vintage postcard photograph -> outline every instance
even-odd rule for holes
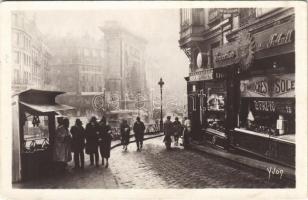
[[[1,28],[3,49],[1,68],[5,68],[1,76],[6,77],[6,84],[1,86],[2,100],[6,97],[8,104],[6,118],[9,127],[2,122],[2,137],[5,141],[7,157],[2,157],[10,179],[6,182],[12,191],[31,191],[35,189],[47,189],[52,192],[62,189],[170,189],[148,195],[142,194],[147,199],[166,198],[170,199],[189,198],[188,192],[182,197],[183,189],[203,189],[194,191],[204,195],[206,191],[219,193],[220,189],[249,189],[244,193],[284,194],[287,199],[298,198],[297,194],[305,195],[307,191],[307,91],[307,66],[303,60],[307,57],[306,40],[307,28],[306,4],[302,2],[241,3],[237,2],[171,2],[164,4],[145,2],[141,4],[129,2],[69,2],[39,2],[23,2],[24,7],[17,3],[7,3],[2,7]],[[123,193],[121,199],[134,199],[130,190],[119,190]],[[108,192],[117,190],[98,190]]]

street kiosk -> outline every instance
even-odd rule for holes
[[[53,140],[56,128],[56,122],[55,118],[58,113],[55,112],[73,109],[74,108],[66,105],[57,104],[55,100],[56,96],[65,93],[58,91],[50,91],[31,89],[12,95],[12,120],[13,124],[12,129],[13,133],[12,142],[13,140],[12,154],[12,182],[16,182],[29,180],[37,178],[47,174],[52,170],[52,156]]]

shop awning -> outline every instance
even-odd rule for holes
[[[39,112],[46,113],[60,111],[67,110],[71,110],[75,108],[67,105],[59,104],[31,104],[20,101],[21,104],[29,108]]]

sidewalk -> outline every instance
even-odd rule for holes
[[[233,153],[227,151],[222,149],[220,149],[206,145],[192,144],[191,147],[194,150],[200,151],[209,154],[223,158],[234,162],[239,163],[248,167],[253,168],[264,171],[269,175],[272,177],[276,176],[280,176],[280,173],[282,169],[283,171],[282,178],[286,178],[288,179],[295,180],[295,169],[294,169],[274,163],[259,160]],[[269,172],[271,169],[271,175]]]

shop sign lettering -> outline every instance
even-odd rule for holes
[[[277,112],[281,113],[290,114],[294,113],[295,104],[291,102],[284,101],[278,102],[280,101],[266,100],[253,100],[253,103],[255,111],[272,112]]]
[[[225,53],[217,53],[216,56],[216,62],[222,62],[229,59],[233,59],[237,56],[236,55],[235,51],[229,51]]]
[[[256,43],[256,47],[257,47],[256,51],[260,51],[262,50],[269,49],[283,45],[294,43],[295,33],[294,26],[294,22],[288,22],[274,27],[256,34],[254,36]]]
[[[284,75],[271,77],[256,77],[246,80],[242,80],[240,85],[241,93],[242,97],[294,97],[295,87],[295,85],[294,74],[288,74]]]
[[[214,54],[213,60],[214,66],[215,68],[228,66],[238,62],[238,50],[237,52],[238,47],[238,43],[237,41],[235,42],[231,42],[220,47],[213,49],[213,56]]]
[[[190,74],[190,81],[194,81],[207,80],[212,80],[214,78],[213,75],[213,69],[207,69],[205,70],[199,71],[191,73]]]
[[[272,34],[268,43],[267,44],[267,48],[269,48],[285,44],[293,42],[292,37],[292,36],[294,32],[294,30],[288,30],[287,32],[277,33]]]
[[[254,102],[255,110],[258,111],[266,111],[275,112],[275,105],[274,101],[260,101],[254,100],[256,101],[252,101]]]

